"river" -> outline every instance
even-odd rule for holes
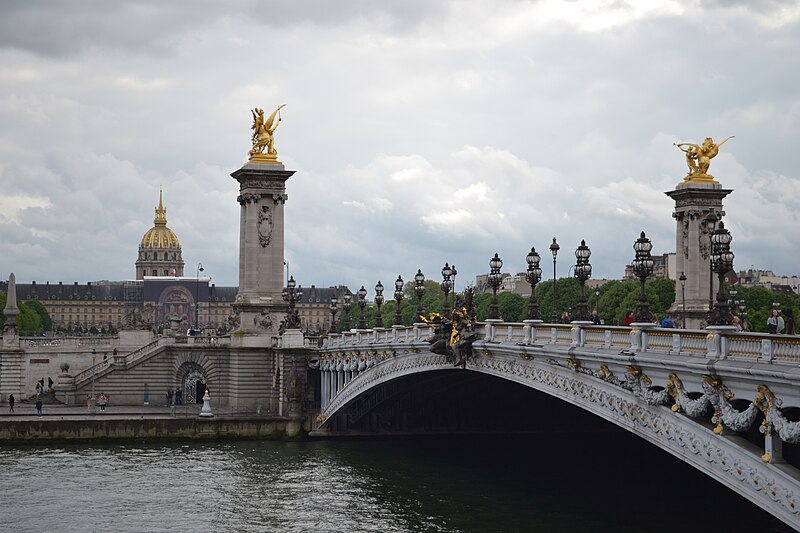
[[[0,448],[0,532],[265,532],[382,532],[559,532],[790,531],[785,525],[711,479],[634,436],[619,432],[524,436],[434,437],[296,442],[249,441],[62,445]]]

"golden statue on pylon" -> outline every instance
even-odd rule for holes
[[[716,145],[711,137],[707,137],[701,146],[693,143],[672,143],[685,153],[686,161],[690,171],[683,181],[709,181],[714,182],[714,177],[707,173],[709,168],[711,159],[718,155],[720,146],[735,136],[730,136],[720,143]]]
[[[252,147],[249,151],[250,161],[258,163],[264,163],[281,164],[277,159],[277,152],[274,146],[274,132],[277,128],[281,120],[280,111],[286,104],[280,105],[265,121],[263,109],[258,108],[252,109],[253,123],[251,129],[253,130],[252,139]]]

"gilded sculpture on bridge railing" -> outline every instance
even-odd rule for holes
[[[251,140],[253,147],[249,150],[250,160],[255,162],[270,163],[280,163],[277,159],[277,152],[274,146],[274,133],[278,126],[281,120],[280,111],[286,104],[282,104],[270,115],[265,119],[263,109],[258,108],[252,109],[253,123],[251,127],[253,131]]]
[[[684,181],[713,180],[713,177],[707,173],[710,165],[710,160],[719,154],[719,148],[734,136],[730,136],[718,144],[714,143],[712,137],[707,137],[701,145],[690,143],[674,143],[679,149],[685,153],[686,160],[689,172]]]
[[[476,317],[474,302],[474,287],[469,287],[465,290],[464,299],[458,298],[455,303],[450,317],[437,313],[430,313],[428,317],[420,317],[424,322],[433,326],[434,333],[428,340],[431,352],[443,355],[457,367],[465,368],[467,360],[472,356],[472,344],[479,337],[474,328]]]

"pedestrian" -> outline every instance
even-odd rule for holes
[[[736,331],[743,331],[743,328],[741,324],[741,320],[738,316],[734,315],[731,321],[731,325],[734,326]]]
[[[105,408],[108,402],[109,398],[102,391],[101,393],[98,402],[101,412],[105,412]]]
[[[567,324],[571,322],[571,318],[568,311],[564,311],[561,316],[561,323]]]
[[[173,391],[171,388],[167,390],[166,397],[166,406],[168,407],[172,405],[173,401]]]
[[[42,413],[43,407],[43,402],[39,398],[35,404],[35,408],[37,412],[37,416],[42,416],[43,412]]]
[[[112,352],[115,357],[118,353],[118,351],[116,347],[115,347]]]
[[[175,392],[175,401],[176,405],[182,405],[182,390],[178,387]]]
[[[48,390],[52,390],[54,381],[53,383],[53,381],[52,378],[48,377]]]
[[[9,412],[14,413],[15,399],[14,395],[12,394],[10,394],[8,400],[9,405],[10,409]]]
[[[768,331],[773,334],[779,334],[783,333],[785,325],[783,317],[781,317],[778,309],[773,309],[770,316],[767,321]]]
[[[670,314],[668,313],[662,321],[661,326],[663,328],[675,328],[676,326],[673,319],[672,319]]]
[[[623,321],[623,325],[625,326],[629,326],[634,322],[633,311],[628,310],[626,314]]]
[[[601,321],[597,311],[597,309],[593,309],[591,315],[591,320],[594,325],[600,325]]]
[[[793,315],[793,310],[790,308],[785,310],[785,328],[784,333],[788,335],[796,335],[796,328],[795,321]]]
[[[93,412],[92,405],[94,401],[94,398],[92,394],[87,394],[86,397],[86,402],[87,410],[88,414]]]

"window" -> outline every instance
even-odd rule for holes
[[[152,270],[152,275],[155,276],[157,276],[157,270],[155,269]]]

